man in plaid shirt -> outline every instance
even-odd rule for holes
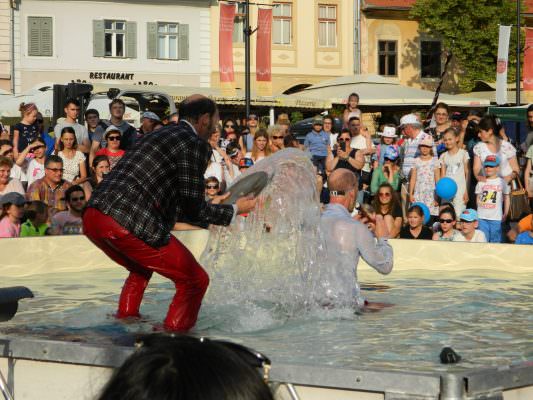
[[[116,262],[130,271],[122,290],[117,314],[117,318],[138,317],[143,294],[154,271],[170,279],[175,283],[176,293],[170,305],[164,324],[165,330],[186,331],[194,326],[209,280],[208,276],[185,246],[169,233],[176,222],[185,219],[219,225],[229,225],[236,214],[247,213],[255,207],[256,199],[242,197],[233,205],[223,205],[207,203],[204,197],[204,174],[212,150],[206,140],[214,130],[219,118],[216,103],[202,95],[193,95],[182,102],[179,109],[180,123],[167,126],[141,139],[133,149],[129,150],[94,191],[83,217],[84,231],[88,238]]]

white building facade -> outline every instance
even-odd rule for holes
[[[203,87],[210,87],[210,4],[208,0],[183,1],[177,0],[84,1],[78,0],[20,0],[15,15],[15,91],[19,93],[43,82],[59,83],[80,82],[121,84],[126,85],[169,85]]]

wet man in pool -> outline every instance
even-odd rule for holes
[[[330,191],[330,202],[326,207],[321,217],[320,230],[325,246],[325,262],[329,267],[322,270],[318,283],[320,290],[321,301],[329,305],[354,306],[363,311],[373,311],[382,308],[387,304],[377,303],[368,303],[361,294],[359,285],[357,281],[357,267],[360,255],[372,267],[382,274],[389,274],[393,267],[393,250],[388,242],[389,232],[382,216],[378,214],[359,216],[360,221],[352,218],[351,213],[354,209],[358,192],[358,180],[355,174],[350,170],[341,168],[334,171],[328,178],[328,187]]]
[[[219,119],[216,103],[202,95],[194,95],[181,102],[179,109],[180,121],[144,137],[131,149],[123,157],[92,194],[89,204],[83,216],[84,231],[90,240],[111,258],[130,272],[122,289],[116,318],[139,317],[139,310],[144,292],[153,273],[158,273],[172,280],[176,288],[176,293],[170,305],[164,324],[165,330],[186,331],[194,326],[209,280],[208,276],[186,247],[169,233],[176,222],[184,219],[219,225],[229,225],[237,214],[250,212],[256,206],[256,198],[240,197],[233,206],[207,203],[204,198],[204,175],[211,150],[206,138],[214,131]]]

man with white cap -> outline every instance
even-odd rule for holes
[[[401,196],[404,215],[408,207],[407,194],[409,192],[409,177],[416,158],[419,154],[419,144],[424,138],[432,136],[422,131],[422,124],[419,119],[415,114],[406,114],[400,120],[400,129],[406,137],[401,149],[401,169],[402,181]],[[436,147],[433,145],[433,153],[436,160],[437,160],[436,153],[437,155]]]

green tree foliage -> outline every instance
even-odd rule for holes
[[[420,30],[443,40],[443,48],[451,49],[460,69],[459,78],[459,85],[462,90],[468,91],[472,89],[475,80],[486,80],[492,82],[496,80],[496,70],[498,46],[499,25],[509,25],[516,24],[516,1],[512,0],[417,0],[410,13],[411,17],[419,21]],[[516,60],[516,29],[514,26],[511,33],[508,78],[510,82],[515,82]],[[522,1],[521,8],[525,9]]]

